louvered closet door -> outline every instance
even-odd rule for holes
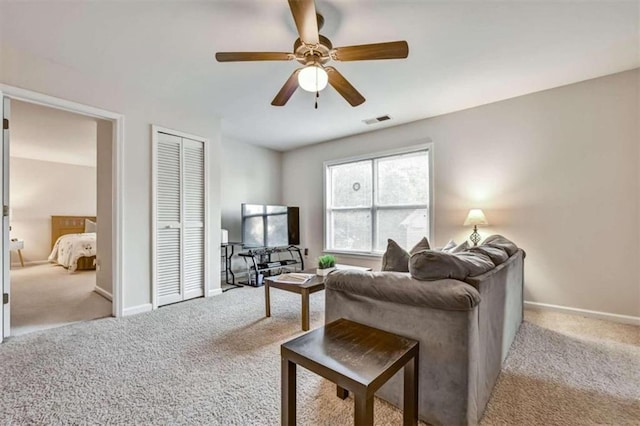
[[[182,193],[181,189],[182,175],[181,159],[182,143],[181,138],[159,132],[157,146],[157,162],[156,166],[157,180],[156,196],[157,222],[156,251],[156,284],[158,305],[173,303],[183,300],[182,279],[182,231],[181,227]]]
[[[202,142],[183,138],[182,142],[184,170],[183,174],[184,206],[184,261],[183,265],[184,299],[204,296],[204,266],[205,262],[204,249],[205,196],[204,187],[205,178],[204,157],[204,146]]]

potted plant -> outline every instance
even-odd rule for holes
[[[326,276],[331,272],[336,269],[335,266],[336,260],[334,256],[330,255],[323,255],[318,258],[318,265],[317,269],[316,274],[320,276]]]

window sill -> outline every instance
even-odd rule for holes
[[[336,255],[342,257],[363,258],[380,259],[383,257],[383,253],[358,252],[345,251],[333,250],[323,250],[323,254]]]

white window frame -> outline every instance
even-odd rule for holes
[[[331,237],[330,220],[329,221],[330,211],[328,203],[331,188],[329,182],[330,177],[329,172],[329,167],[344,164],[368,160],[374,160],[386,157],[409,154],[419,151],[428,151],[429,191],[429,195],[427,209],[428,224],[427,229],[427,238],[431,241],[434,237],[434,215],[433,202],[434,196],[433,173],[434,156],[433,143],[429,142],[419,144],[392,150],[383,151],[333,160],[325,161],[323,165],[323,219],[324,225],[323,252],[327,253],[360,257],[373,257],[378,258],[382,257],[383,253],[374,251],[360,251],[342,250],[330,249],[328,243]],[[371,211],[372,215],[372,249],[375,249],[376,229],[376,214],[377,210],[402,208],[419,207],[422,209],[423,205],[417,206],[377,206],[375,199],[375,182],[377,170],[373,166],[373,192],[372,207],[360,207],[346,208],[344,210],[364,210]]]

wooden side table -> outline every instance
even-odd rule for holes
[[[404,394],[403,425],[418,425],[418,398],[419,342],[344,319],[340,319],[281,345],[282,368],[281,375],[281,417],[282,425],[296,425],[296,364],[301,366],[337,384],[337,395],[344,400],[350,391],[354,393],[355,405],[355,425],[373,425],[373,400],[375,392],[404,366]]]

